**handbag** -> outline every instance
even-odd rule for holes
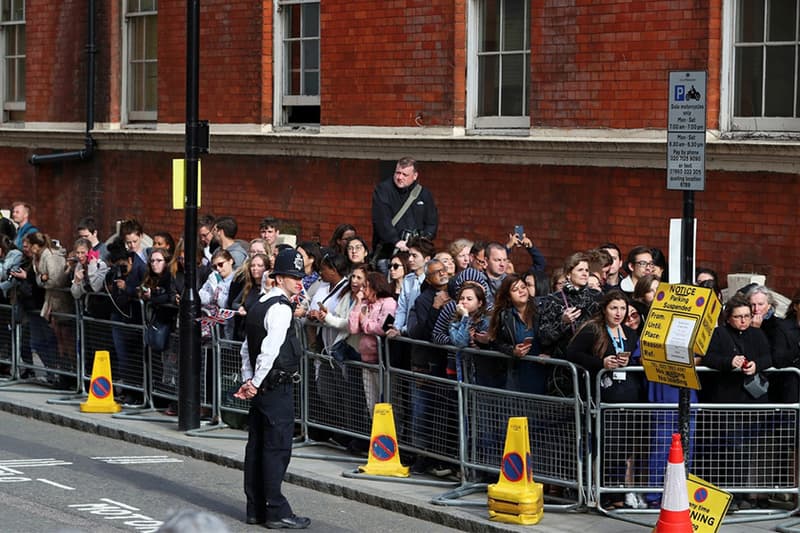
[[[146,326],[145,335],[145,343],[155,352],[163,352],[168,348],[171,331],[171,324],[152,322]]]
[[[749,376],[745,376],[743,384],[744,388],[754,399],[758,399],[764,396],[769,391],[769,380],[764,374],[757,372],[756,374]]]

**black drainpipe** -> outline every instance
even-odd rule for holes
[[[39,155],[33,154],[29,160],[29,164],[36,165],[71,160],[87,160],[93,156],[95,141],[90,133],[94,126],[95,75],[95,59],[97,51],[95,44],[95,0],[88,0],[87,45],[86,44],[87,59],[86,116],[85,146],[82,150]]]

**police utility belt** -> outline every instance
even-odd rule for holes
[[[260,392],[273,390],[280,385],[292,383],[297,384],[302,380],[299,371],[290,372],[280,369],[272,368],[269,372],[259,388]]]

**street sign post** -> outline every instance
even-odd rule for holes
[[[667,188],[677,190],[704,190],[705,184],[706,76],[705,72],[692,72],[679,71],[670,73],[669,81],[667,180]]]

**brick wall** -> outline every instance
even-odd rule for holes
[[[490,165],[428,164],[421,167],[421,182],[431,189],[439,207],[441,222],[437,243],[441,246],[456,238],[504,239],[515,224],[521,224],[547,257],[550,267],[558,266],[571,251],[593,247],[606,240],[616,241],[624,252],[638,243],[668,249],[668,220],[682,215],[682,192],[665,190],[664,170]],[[199,214],[232,215],[239,221],[241,238],[254,238],[261,218],[270,214],[299,228],[298,238],[328,240],[337,223],[352,222],[371,243],[370,195],[378,177],[379,161],[359,160],[208,156],[203,159],[202,202]],[[0,199],[22,198],[35,204],[35,222],[64,242],[71,242],[73,223],[99,205],[93,213],[107,231],[121,215],[140,218],[148,232],[164,229],[181,236],[184,212],[171,210],[169,154],[99,152],[94,161],[34,168],[26,165],[23,150],[0,150],[1,175],[19,175],[21,180],[0,182]],[[787,295],[800,285],[800,237],[795,226],[800,180],[796,174],[708,172],[706,191],[696,193],[696,213],[698,220],[698,264],[710,266],[721,273],[755,271],[767,274],[770,284]],[[526,255],[516,250],[511,258],[522,269],[530,263]],[[86,178],[100,176],[94,190],[88,190]],[[100,194],[102,203],[92,204],[91,194]]]
[[[567,0],[531,2],[532,81],[531,92],[531,125],[541,127],[635,128],[666,128],[668,70],[709,70],[710,78],[718,77],[719,60],[710,65],[709,56],[720,57],[719,37],[709,38],[713,31],[719,34],[720,1],[704,2],[689,0],[644,2],[632,0],[596,2]],[[708,110],[718,109],[718,99]]]
[[[214,123],[262,123],[262,92],[271,92],[271,86],[262,87],[262,40],[263,20],[260,4],[249,0],[210,0],[202,2],[200,17],[200,116]],[[158,122],[177,123],[185,122],[186,70],[186,2],[160,2],[158,19],[159,75]],[[267,16],[271,17],[271,12],[266,5]]]
[[[321,2],[321,65],[321,124],[326,125],[353,125],[414,127],[417,114],[422,113],[422,123],[427,126],[453,125],[454,31],[451,22],[454,16],[454,0],[385,0],[377,4],[372,0],[354,0],[347,2]]]

